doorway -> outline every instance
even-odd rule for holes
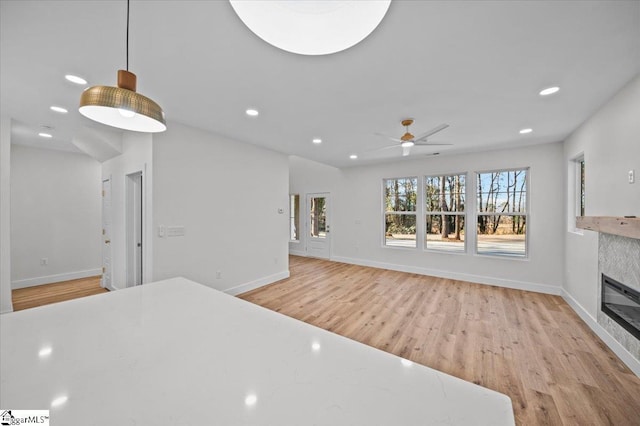
[[[126,176],[126,211],[126,287],[131,287],[143,284],[143,248],[142,244],[143,240],[143,179],[142,170]]]
[[[331,244],[330,231],[330,193],[306,194],[306,228],[307,232],[306,239],[306,252],[308,256],[316,257],[326,259],[330,259],[330,248]]]

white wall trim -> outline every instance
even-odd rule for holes
[[[513,280],[470,274],[440,270],[412,266],[387,263],[346,257],[334,256],[330,260],[345,263],[410,273],[471,282],[521,290],[531,291],[548,294],[556,295],[560,295],[561,287],[552,285]]]
[[[301,256],[306,257],[307,255],[305,251],[303,250],[295,250],[289,249],[289,254],[292,255]]]
[[[11,286],[13,290],[23,288],[30,287],[64,281],[102,275],[102,270],[98,267],[97,269],[93,269],[53,275],[32,278],[20,280],[12,281]]]
[[[110,291],[110,292],[115,291],[121,290],[121,288],[119,288],[115,287],[111,285],[109,286],[105,286],[104,288]]]
[[[631,353],[629,352],[608,333],[584,308],[581,304],[574,299],[566,290],[562,289],[561,296],[579,316],[604,342],[622,361],[626,365],[638,376],[640,377],[640,360],[635,359]]]
[[[275,282],[284,279],[289,278],[290,274],[289,270],[287,270],[271,275],[246,283],[224,290],[225,293],[235,296],[239,294],[247,292],[252,290]]]

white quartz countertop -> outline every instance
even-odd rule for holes
[[[41,307],[0,316],[0,409],[49,409],[52,426],[99,425],[332,425],[514,425],[511,401],[507,396],[400,358],[260,307],[182,278],[177,278],[110,293]]]

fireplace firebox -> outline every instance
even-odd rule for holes
[[[635,338],[640,340],[640,292],[637,291],[603,274],[602,275],[602,287],[601,310],[634,336]]]

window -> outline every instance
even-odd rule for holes
[[[310,212],[309,222],[310,226],[309,233],[310,231],[309,237],[323,239],[327,238],[327,198],[324,196],[314,196],[308,199]]]
[[[579,216],[585,216],[585,163],[584,156],[580,158],[576,159],[577,183],[577,211],[579,212]]]
[[[568,195],[567,198],[567,231],[583,235],[583,230],[578,228],[576,222],[576,217],[585,216],[586,201],[585,192],[585,164],[584,153],[580,154],[570,159],[567,164]]]
[[[289,224],[290,231],[290,241],[299,241],[299,194],[290,194],[290,226]]]
[[[528,219],[527,196],[527,169],[520,170],[506,170],[482,173],[478,173],[477,204],[477,254],[526,257],[526,224]]]
[[[384,189],[384,216],[385,220],[384,241],[385,246],[403,247],[416,248],[416,213],[417,191],[417,178],[412,177],[410,178],[386,179],[383,181]]]
[[[425,210],[426,214],[425,227],[425,248],[453,252],[465,252],[464,232],[465,220],[465,174],[454,174],[456,175],[432,176],[425,177]]]

